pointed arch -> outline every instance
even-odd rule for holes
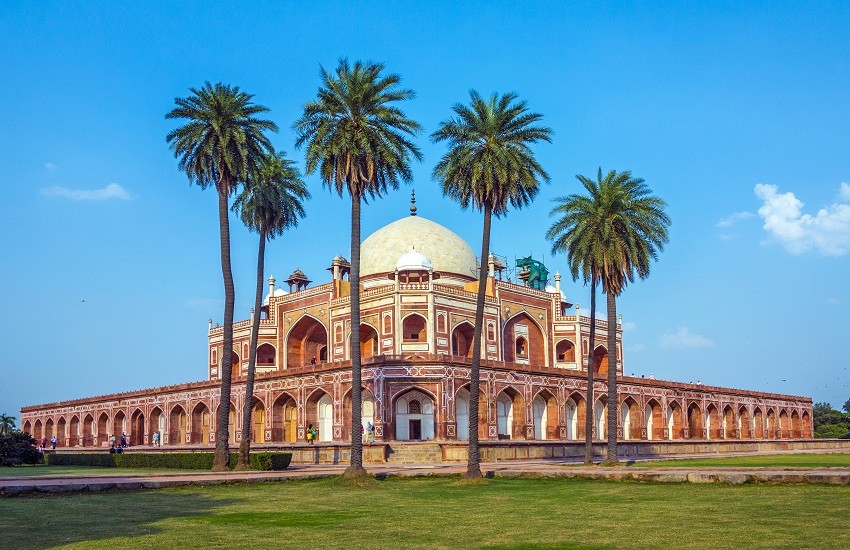
[[[313,357],[318,362],[327,361],[328,333],[327,327],[322,322],[311,315],[305,313],[289,330],[286,337],[286,368],[298,367],[311,364]]]
[[[767,421],[767,437],[770,439],[776,439],[780,438],[777,427],[777,420],[775,411],[773,408],[769,408],[766,413]]]
[[[538,322],[525,311],[520,311],[507,320],[503,332],[503,345],[505,361],[538,366],[548,366],[548,358],[546,352],[546,339],[544,330]]]
[[[722,424],[719,412],[717,408],[714,404],[710,404],[706,407],[705,426],[705,430],[706,438],[712,440],[723,439],[722,430]]]
[[[559,438],[558,429],[558,411],[557,402],[553,393],[547,389],[544,388],[539,390],[532,400],[532,421],[534,433],[534,439],[539,440],[554,440]]]
[[[320,388],[316,388],[307,399],[307,424],[312,426],[318,432],[316,436],[316,441],[323,442],[328,442],[333,440],[333,401],[331,395],[327,392]]]
[[[451,333],[451,343],[452,355],[464,357],[471,359],[473,350],[472,344],[474,333],[474,326],[469,321],[462,321],[455,326]]]
[[[594,373],[605,374],[608,372],[608,353],[607,348],[601,344],[594,347]]]
[[[202,401],[196,404],[192,411],[191,430],[191,443],[196,444],[210,444],[210,434],[212,430],[212,419],[210,410],[206,403]]]
[[[86,413],[82,423],[81,445],[85,447],[90,447],[94,445],[94,437],[95,433],[94,428],[94,416],[90,413]]]
[[[722,426],[722,435],[723,439],[736,439],[737,435],[735,413],[731,406],[728,404],[723,407]]]
[[[765,434],[764,423],[764,419],[762,411],[760,407],[756,406],[753,410],[753,414],[754,432],[753,437],[757,439],[763,439],[767,436]]]
[[[186,412],[182,406],[178,404],[173,406],[169,413],[169,430],[167,442],[172,445],[180,445],[184,444],[187,431],[187,416]]]
[[[398,393],[394,398],[392,409],[395,414],[395,436],[397,440],[430,440],[435,438],[435,413],[437,401],[430,393],[419,387],[412,387]]]
[[[293,443],[297,442],[297,419],[298,409],[295,398],[289,393],[285,392],[281,392],[275,399],[272,406],[272,441],[277,442],[282,442]]]
[[[41,419],[36,419],[33,428],[32,436],[38,441],[39,445],[44,436],[43,427],[43,423],[42,425]]]
[[[667,439],[671,440],[682,439],[683,437],[683,412],[680,403],[676,400],[672,400],[668,402],[667,417],[667,429],[666,431]]]
[[[741,405],[738,411],[738,418],[737,422],[738,432],[739,439],[752,439],[752,421],[748,409],[745,405]]]
[[[788,413],[786,409],[781,409],[779,413],[779,438],[784,439],[788,439],[790,436],[790,426]]]
[[[132,412],[130,419],[130,432],[128,435],[128,445],[133,446],[138,446],[146,444],[145,437],[145,417],[143,411],[138,408]]]
[[[64,416],[60,416],[57,421],[56,428],[57,446],[61,447],[65,447],[65,441],[67,437],[67,424],[66,420]]]
[[[375,420],[375,397],[370,389],[363,385],[361,388],[361,416],[360,423],[362,427],[361,434],[365,435],[369,422],[374,426]],[[352,433],[351,425],[352,407],[352,388],[348,388],[343,397],[343,426],[342,430],[343,438],[347,440]]]
[[[690,439],[701,439],[705,438],[704,429],[705,424],[703,420],[702,411],[698,403],[693,402],[688,406],[687,416],[687,420],[689,435]]]
[[[458,389],[455,395],[456,429],[457,439],[462,440],[469,440],[469,427],[470,401],[471,397],[470,388],[470,384],[467,383]],[[480,391],[479,396],[478,419],[478,430],[479,440],[487,439],[487,405],[484,391]]]
[[[166,422],[165,424],[165,416],[159,406],[155,406],[149,413],[148,430],[150,442],[153,443],[153,434],[158,433],[160,437],[160,445],[162,443]]]
[[[402,333],[404,342],[428,342],[427,325],[427,319],[420,313],[414,312],[405,316],[402,320]]]
[[[525,404],[521,392],[510,386],[499,391],[496,397],[497,419],[497,431],[499,439],[525,439]]]
[[[812,423],[811,418],[808,411],[803,411],[801,417],[802,429],[801,438],[812,438],[813,435],[812,430]]]
[[[608,396],[603,394],[598,397],[594,403],[594,421],[595,429],[594,438],[600,440],[605,440],[609,429],[608,422]]]
[[[660,440],[664,439],[665,428],[664,430],[662,407],[659,402],[654,398],[647,401],[645,407],[644,414],[647,437],[650,440]]]
[[[626,396],[623,400],[620,409],[620,419],[622,430],[623,440],[633,440],[640,439],[641,430],[640,417],[640,409],[636,400],[630,396]]]
[[[580,440],[585,438],[586,428],[586,404],[585,397],[579,392],[572,392],[566,401],[567,431],[567,438],[571,440]]]
[[[124,412],[119,410],[120,411],[116,412],[113,418],[112,435],[114,435],[117,440],[120,440],[121,435],[125,435],[128,429],[126,424],[127,420]]]
[[[561,363],[576,363],[575,350],[575,345],[573,341],[567,338],[559,340],[556,344],[556,362]]]
[[[256,359],[256,363],[258,367],[274,367],[276,363],[276,348],[271,342],[264,342],[257,346]]]
[[[104,411],[98,416],[97,427],[97,442],[98,446],[106,446],[109,440],[110,435],[109,432],[109,418],[108,413]]]
[[[791,419],[790,428],[791,430],[790,437],[795,438],[802,438],[802,429],[799,414],[797,410],[793,410],[791,414]]]

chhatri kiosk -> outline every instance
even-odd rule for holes
[[[553,286],[548,285],[545,267],[529,259],[519,263],[516,283],[502,279],[505,261],[490,255],[483,328],[479,433],[483,445],[584,440],[587,357],[593,353],[597,371],[594,386],[594,437],[604,440],[608,429],[616,429],[620,440],[751,440],[811,438],[811,398],[623,376],[622,324],[596,320],[596,341],[589,342],[590,321],[580,308],[569,303],[560,287],[560,276],[555,273]],[[209,326],[208,380],[22,408],[22,428],[38,438],[57,436],[61,447],[107,447],[110,435],[128,433],[132,445],[149,445],[156,431],[166,446],[213,445],[219,396],[219,366],[222,353],[232,353],[233,375],[230,428],[232,443],[247,435],[256,444],[283,446],[304,444],[307,426],[318,428],[318,442],[344,443],[350,436],[351,387],[349,262],[339,255],[330,262],[330,281],[316,286],[297,268],[280,288],[271,276],[259,331],[252,434],[242,434],[237,412],[243,409],[251,319],[235,323],[233,349],[222,350],[223,328]],[[454,232],[417,214],[413,206],[411,214],[376,231],[362,243],[360,331],[363,387],[362,424],[373,423],[376,442],[418,441],[457,442],[468,438],[469,385],[478,260],[470,246]],[[619,425],[606,426],[608,354],[618,354]],[[616,331],[617,350],[605,349],[608,330]]]

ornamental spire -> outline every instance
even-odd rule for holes
[[[416,200],[415,197],[415,190],[412,190],[411,197],[410,215],[412,216],[416,216],[417,214],[417,209],[415,205]]]

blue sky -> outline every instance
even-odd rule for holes
[[[568,279],[563,257],[551,257],[545,237],[552,198],[579,191],[575,174],[595,175],[597,168],[630,170],[669,203],[670,242],[647,280],[630,285],[618,302],[625,321],[625,371],[659,378],[805,395],[840,406],[850,395],[847,342],[850,268],[850,7],[847,3],[630,3],[415,2],[390,5],[370,2],[269,3],[248,7],[208,2],[95,4],[8,2],[0,14],[0,64],[3,68],[0,156],[3,168],[0,316],[0,410],[16,415],[20,406],[205,379],[207,318],[220,322],[223,308],[215,192],[190,186],[163,139],[174,123],[163,118],[175,99],[207,81],[238,85],[271,109],[270,117],[282,128],[272,142],[303,165],[303,152],[294,150],[291,124],[319,86],[319,65],[334,68],[339,57],[381,61],[418,95],[404,109],[425,128],[417,140],[425,159],[413,168],[419,213],[450,228],[479,249],[481,217],[444,199],[429,174],[444,150],[427,137],[473,87],[483,93],[515,91],[554,129],[554,142],[534,148],[551,179],[533,205],[494,223],[492,250],[509,258],[531,254],[562,274],[568,299],[588,308],[588,289]],[[298,266],[320,284],[334,254],[348,255],[348,203],[329,194],[314,175],[307,180],[314,197],[299,228],[269,244],[266,271],[282,279]],[[247,318],[251,302],[257,238],[232,219],[238,319]],[[407,212],[409,188],[368,205],[363,214],[363,237]]]

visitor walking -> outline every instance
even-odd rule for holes
[[[308,428],[306,433],[306,437],[308,444],[313,444],[317,433],[318,432],[314,429],[312,424],[310,424]]]
[[[47,445],[47,441],[46,437],[43,437],[40,442],[40,448],[42,452],[44,451]]]
[[[126,434],[122,432],[120,440],[120,447],[122,448],[126,448],[127,446],[127,438]]]
[[[51,442],[52,450],[54,450],[55,451],[58,441],[55,435],[51,438]]]
[[[160,433],[156,430],[153,435],[153,443],[154,447],[159,447],[160,445]]]
[[[116,437],[114,434],[110,436],[110,445],[113,449],[116,445]]]
[[[368,421],[367,424],[366,428],[367,434],[367,442],[370,443],[374,443],[375,439],[374,438],[374,425],[370,422],[372,421]]]

